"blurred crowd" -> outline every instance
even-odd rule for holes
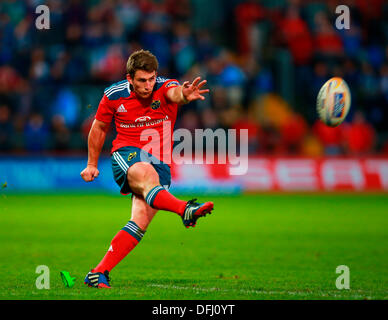
[[[250,154],[271,155],[297,155],[308,156],[388,154],[388,3],[383,0],[350,0],[334,1],[296,0],[77,0],[61,1],[57,0],[5,0],[0,2],[0,153],[70,152],[85,151],[88,131],[105,87],[125,78],[125,65],[130,53],[141,48],[150,50],[157,56],[160,65],[159,74],[182,81],[191,80],[198,75],[207,80],[211,92],[206,100],[189,104],[181,109],[175,128],[248,129]],[[317,120],[315,109],[316,97],[321,86],[332,76],[344,77],[352,91],[352,107],[345,123],[335,128],[329,128]],[[340,3],[350,7],[350,30],[336,30],[336,8]],[[34,23],[38,15],[34,9],[44,3],[50,10],[50,30],[38,30]],[[114,137],[113,131],[107,139]],[[109,150],[109,142],[104,145]]]

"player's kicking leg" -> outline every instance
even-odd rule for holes
[[[195,202],[195,200],[183,201],[176,198],[163,187],[160,184],[160,177],[151,164],[142,162],[138,162],[130,166],[126,173],[127,181],[134,194],[133,198],[132,213],[131,219],[123,229],[113,238],[110,248],[98,266],[90,271],[85,278],[85,283],[92,287],[101,288],[110,288],[109,280],[109,273],[129,252],[135,248],[142,238],[150,222],[158,210],[165,210],[174,212],[181,216],[184,226],[189,227],[195,227],[198,218],[204,216],[213,210],[213,202],[199,203]]]
[[[131,219],[115,236],[112,241],[108,251],[98,266],[90,271],[85,278],[85,284],[91,287],[102,288],[110,288],[109,272],[131,251],[135,248],[142,238],[149,224],[155,215],[157,210],[150,207],[141,196],[134,195],[132,198],[132,210]]]
[[[165,210],[177,213],[182,219],[183,223],[186,228],[195,226],[197,222],[197,219],[211,213],[214,207],[213,202],[197,203],[195,199],[188,201],[183,201],[178,199],[168,192],[164,187],[160,185],[159,176],[151,164],[143,162],[137,162],[129,168],[127,174],[131,189],[136,193],[142,195],[150,207],[160,210]]]

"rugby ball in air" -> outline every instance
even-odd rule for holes
[[[326,82],[322,87],[319,92],[317,99],[317,111],[318,115],[322,122],[331,127],[335,127],[341,124],[345,119],[349,111],[351,103],[351,96],[349,88],[345,81],[341,78],[337,77],[333,77]]]

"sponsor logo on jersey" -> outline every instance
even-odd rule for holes
[[[117,112],[127,112],[127,110],[125,108],[123,104],[121,104],[117,110]]]
[[[135,156],[136,158],[137,153],[138,152],[133,152],[129,154],[128,157],[128,161],[131,161]]]
[[[138,118],[134,121],[137,122],[143,122],[151,120],[151,117],[147,116],[143,116]]]
[[[159,108],[161,104],[160,100],[154,100],[151,104],[150,106],[152,110],[155,110]]]
[[[166,115],[165,118],[161,119],[151,120],[151,118],[147,116],[139,117],[141,118],[136,119],[134,123],[124,123],[122,121],[119,125],[119,127],[124,128],[139,128],[152,126],[157,125],[169,119],[168,115]],[[142,121],[138,120],[141,119],[142,119]]]

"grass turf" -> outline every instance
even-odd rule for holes
[[[356,194],[268,194],[222,197],[201,197],[201,201],[212,199],[215,203],[215,209],[213,214],[199,220],[195,228],[185,229],[179,217],[172,213],[159,212],[149,227],[142,241],[111,273],[113,290],[98,290],[85,287],[83,280],[86,273],[100,261],[117,231],[130,219],[130,198],[126,197],[100,194],[92,195],[33,195],[1,194],[0,199],[0,239],[1,243],[0,260],[0,299],[215,299],[219,300],[228,299],[256,300],[261,299],[388,299],[388,216],[386,195]],[[50,270],[50,290],[38,290],[35,285],[36,278],[40,275],[34,272],[39,265],[47,265]],[[335,285],[338,275],[335,271],[338,265],[347,265],[350,270],[350,290],[338,290]],[[65,288],[58,273],[65,269],[77,280],[73,288]]]

